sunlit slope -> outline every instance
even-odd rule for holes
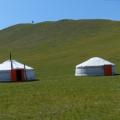
[[[15,59],[19,59],[26,63],[31,65],[36,68],[38,76],[46,76],[46,74],[49,76],[57,76],[66,75],[64,76],[74,75],[74,69],[75,65],[89,58],[89,57],[98,56],[110,60],[119,66],[120,64],[120,54],[119,56],[120,50],[120,22],[113,21],[107,20],[60,20],[62,21],[52,22],[46,22],[35,24],[21,24],[10,27],[0,31],[0,57],[1,61],[8,58],[9,54],[9,51],[12,51],[13,55]],[[120,70],[119,67],[116,69]]]

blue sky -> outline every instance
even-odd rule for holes
[[[0,29],[6,28],[6,27],[17,24],[22,23],[31,23],[32,19],[35,23],[46,21],[54,21],[62,19],[107,19],[120,20],[120,13],[119,15],[120,9],[120,0],[0,0]]]

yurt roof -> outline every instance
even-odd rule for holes
[[[82,67],[89,66],[87,67],[92,66],[98,66],[109,65],[113,65],[114,67],[115,64],[108,61],[102,58],[98,57],[95,57],[91,58],[86,61],[82,63],[77,65],[76,67]]]
[[[8,60],[0,64],[0,70],[11,70],[11,61],[12,63],[13,69],[24,69],[24,64],[20,63],[15,60]],[[26,65],[25,64],[25,69],[33,69],[33,68]]]

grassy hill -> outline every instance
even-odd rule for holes
[[[0,119],[3,120],[69,120],[119,120],[120,96],[120,80],[119,76],[105,77],[75,77],[74,75],[75,65],[80,63],[89,58],[95,56],[102,57],[116,64],[118,74],[120,71],[120,33],[120,21],[102,20],[61,20],[54,22],[46,22],[34,24],[20,24],[4,29],[0,31],[0,62],[4,61],[9,58],[9,52],[12,51],[14,59],[27,64],[35,68],[37,77],[39,81],[23,83],[1,83],[0,86],[1,95],[0,104]]]

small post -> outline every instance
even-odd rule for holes
[[[12,59],[11,51],[10,53],[10,58],[11,66],[11,70],[13,70],[13,66]]]
[[[24,63],[24,72],[25,80],[27,80],[27,75],[25,65]]]

